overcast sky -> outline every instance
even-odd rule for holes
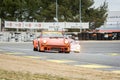
[[[108,1],[108,10],[111,11],[120,11],[120,0],[106,0],[107,3]],[[104,3],[105,0],[93,0],[95,1],[94,6],[97,7]]]

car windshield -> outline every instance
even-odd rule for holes
[[[58,38],[63,38],[64,37],[62,33],[60,32],[43,32],[42,37],[44,37],[49,38],[47,37],[51,38],[55,38],[53,37]]]

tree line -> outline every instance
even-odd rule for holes
[[[0,17],[2,20],[3,21],[7,20],[14,21],[30,21],[47,22],[51,22],[55,21],[54,19],[56,16],[56,0],[0,0]],[[104,24],[105,20],[106,22],[107,14],[107,8],[108,6],[106,2],[104,2],[101,6],[97,7],[99,8],[91,7],[94,3],[94,0],[81,0],[81,17],[82,22],[89,22],[90,24],[90,28],[93,29],[97,28]],[[61,22],[80,22],[80,11],[79,13],[80,2],[79,2],[80,0],[57,0],[58,8],[58,21]]]

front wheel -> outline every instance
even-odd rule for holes
[[[33,40],[33,51],[37,51],[37,48],[35,48],[35,45]]]
[[[37,48],[33,48],[33,51],[37,51]]]
[[[67,54],[71,53],[68,51],[64,53],[69,53]]]

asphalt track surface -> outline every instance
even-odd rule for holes
[[[33,51],[33,49],[32,42],[11,42],[7,43],[3,42],[5,43],[0,42],[0,51],[6,52],[3,54],[7,54],[21,56],[29,58],[38,59],[40,59],[53,62],[66,64],[74,66],[82,67],[91,68],[99,70],[109,71],[114,72],[120,73],[120,41],[80,41],[81,48],[81,52],[80,53],[76,53],[72,52],[70,54],[64,53],[42,52]]]

